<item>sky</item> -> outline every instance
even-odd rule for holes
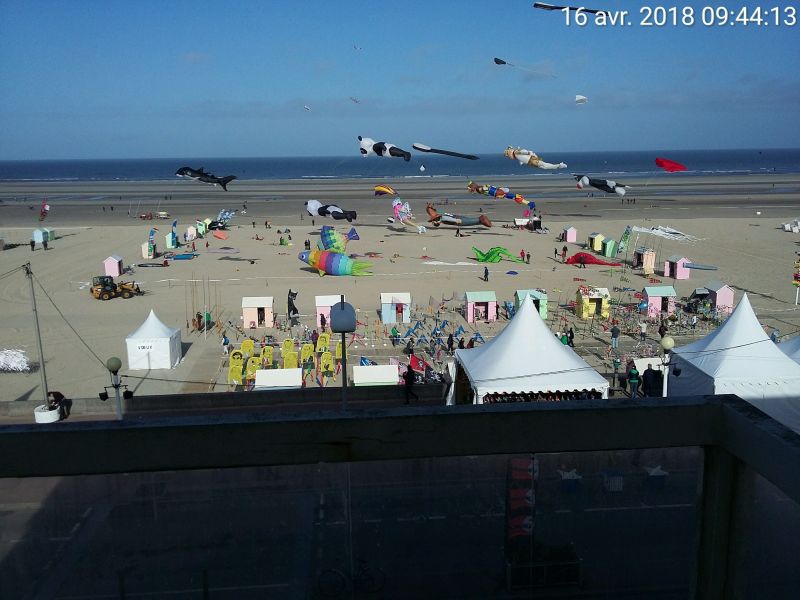
[[[413,141],[473,153],[499,153],[509,144],[539,151],[778,148],[800,146],[800,26],[705,26],[700,23],[701,2],[685,1],[681,6],[695,6],[695,24],[646,27],[640,23],[643,1],[594,0],[590,7],[630,12],[631,26],[566,25],[564,13],[533,9],[531,1],[507,0],[302,1],[87,1],[0,0],[0,160],[30,159],[313,156],[358,154],[358,134],[408,148]],[[493,57],[501,57],[516,66],[495,66]],[[575,94],[587,95],[589,104],[575,105]],[[784,7],[796,3],[775,1],[770,6]]]

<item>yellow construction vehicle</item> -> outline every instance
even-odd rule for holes
[[[105,275],[103,276],[95,276],[92,281],[91,294],[95,299],[106,300],[120,296],[125,299],[130,298],[135,295],[142,295],[143,293],[134,282],[123,282],[115,283],[113,277]]]

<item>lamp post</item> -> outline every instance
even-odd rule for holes
[[[675,345],[674,339],[670,336],[666,336],[661,339],[660,344],[663,351],[662,362],[663,369],[662,370],[662,397],[667,397],[668,387],[669,366],[670,360],[670,354]]]
[[[117,357],[111,357],[106,362],[106,366],[111,375],[111,380],[115,393],[115,407],[117,420],[122,420],[122,407],[120,393],[120,386],[121,388],[120,379],[118,373],[122,366],[122,361]]]

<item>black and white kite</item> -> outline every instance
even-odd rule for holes
[[[402,158],[406,161],[410,161],[411,157],[411,153],[389,143],[383,142],[377,142],[371,138],[358,136],[358,140],[360,144],[360,152],[365,158],[371,155],[375,155],[383,157],[397,157]]]
[[[346,220],[351,222],[357,219],[357,215],[356,211],[346,211],[336,205],[330,204],[324,205],[317,200],[309,200],[305,202],[306,209],[309,215],[313,217],[319,216],[322,217],[330,217],[336,220]]]
[[[607,11],[600,9],[591,9],[583,7],[566,6],[549,4],[547,3],[535,2],[533,5],[534,8],[551,11],[558,11],[567,10],[574,11],[581,10],[586,13],[593,14],[597,14],[606,13]]]
[[[176,176],[190,178],[208,184],[221,186],[227,192],[227,184],[236,179],[236,176],[217,177],[210,173],[204,171],[203,167],[196,170],[189,167],[182,167],[176,171]]]
[[[574,177],[577,182],[577,188],[582,189],[587,185],[608,193],[615,193],[623,197],[626,193],[626,189],[628,186],[620,184],[612,180],[600,179],[596,179],[583,175],[574,175]]]
[[[416,150],[422,152],[439,154],[472,160],[479,160],[478,156],[452,151],[433,148],[424,144],[419,143],[415,143],[411,146]]]

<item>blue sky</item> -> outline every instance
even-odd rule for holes
[[[800,128],[800,27],[645,27],[638,25],[640,1],[600,0],[589,6],[632,11],[632,27],[566,27],[563,13],[534,10],[531,1],[411,0],[389,2],[365,0],[216,2],[192,1],[0,1],[0,159],[284,156],[357,154],[357,134],[409,147],[412,141],[474,153],[500,152],[509,144],[545,151],[798,147]],[[495,66],[495,55],[523,68]],[[588,105],[575,106],[575,93],[589,97]]]

